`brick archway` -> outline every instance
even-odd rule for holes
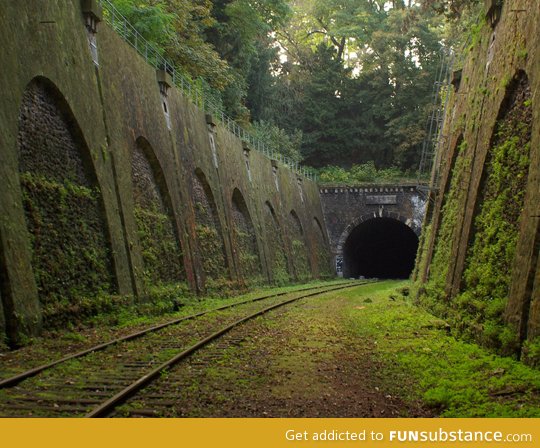
[[[359,225],[369,220],[379,218],[388,218],[398,220],[410,228],[419,237],[421,232],[421,227],[419,226],[410,218],[405,217],[395,212],[390,212],[384,209],[376,212],[362,215],[356,218],[346,226],[340,237],[336,247],[337,251],[337,255],[343,255],[343,251],[346,241],[353,230]]]

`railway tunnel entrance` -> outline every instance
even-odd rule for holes
[[[351,231],[343,247],[343,271],[344,277],[357,277],[392,279],[408,278],[413,270],[419,241],[418,237],[412,229],[397,219],[383,217],[370,219],[361,223]]]

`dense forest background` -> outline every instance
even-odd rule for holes
[[[432,98],[432,89],[441,57],[451,49],[463,49],[466,39],[478,16],[479,0],[111,0],[139,31],[194,82],[200,82],[225,113],[291,159],[321,169],[321,178],[328,181],[367,180],[378,174],[390,177],[414,172],[417,168]]]

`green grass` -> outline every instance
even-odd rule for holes
[[[540,373],[510,358],[499,357],[476,345],[457,340],[450,333],[450,329],[446,323],[412,304],[410,299],[395,291],[409,286],[407,282],[383,282],[383,283],[339,293],[350,299],[351,306],[345,311],[349,329],[355,336],[375,341],[377,349],[374,355],[383,363],[387,387],[409,400],[421,400],[437,410],[443,417],[540,417]],[[366,302],[367,296],[373,302]]]
[[[157,316],[165,316],[171,319],[185,316],[240,301],[264,295],[323,285],[330,286],[345,281],[344,280],[324,281],[315,280],[308,283],[298,284],[291,284],[278,287],[270,285],[258,287],[241,295],[231,296],[232,291],[226,294],[218,294],[211,292],[207,295],[198,297],[184,290],[183,285],[166,285],[152,290],[145,302],[136,304],[120,306],[94,316],[84,323],[97,327],[104,326],[115,328],[123,328],[144,325],[150,325],[158,322]]]

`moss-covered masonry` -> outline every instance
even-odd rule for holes
[[[540,248],[540,100],[536,97],[540,87],[540,8],[518,0],[505,0],[499,8],[499,2],[485,1],[486,8],[472,34],[461,74],[461,83],[452,88],[440,151],[440,183],[427,214],[415,274],[419,301],[447,319],[457,333],[475,340],[503,354],[515,354],[530,363],[538,365],[540,358],[540,270],[538,264]]]
[[[305,257],[296,238],[289,237],[289,215],[293,209],[303,229],[307,260],[299,277],[316,276],[327,270],[327,238],[313,222],[323,222],[317,186],[242,144],[239,139],[191,103],[173,86],[168,91],[166,100],[170,123],[166,118],[156,70],[148,64],[105,23],[98,24],[96,37],[99,66],[93,63],[80,0],[41,1],[23,0],[16,2],[0,2],[0,41],[10,43],[0,47],[2,66],[0,73],[0,176],[4,182],[0,194],[0,338],[6,337],[12,345],[24,343],[25,335],[37,334],[44,325],[58,324],[80,313],[94,312],[102,302],[114,303],[111,294],[144,299],[156,284],[186,283],[194,293],[219,285],[263,281],[282,281],[295,275],[294,255]],[[239,243],[238,234],[249,228],[249,244]],[[275,253],[275,241],[281,240],[282,253]],[[268,219],[268,203],[275,215]],[[254,261],[251,268],[246,267],[246,259]],[[276,240],[275,230],[279,227],[281,236]],[[241,211],[242,230],[236,209]]]

